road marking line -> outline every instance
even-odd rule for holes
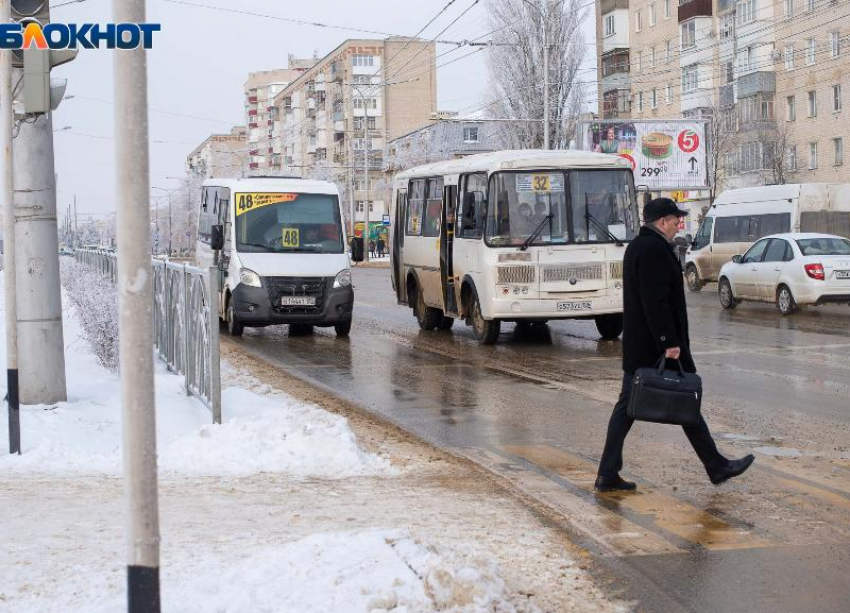
[[[723,519],[693,506],[689,503],[643,486],[637,493],[616,493],[597,495],[602,505],[616,514],[628,511],[648,518],[657,532],[674,534],[686,541],[711,550],[744,549],[775,546],[773,542],[752,534],[749,527],[744,525],[734,525]],[[582,490],[592,492],[596,474],[596,465],[588,460],[547,445],[527,445],[523,446],[505,446],[504,451],[524,459],[562,477]]]

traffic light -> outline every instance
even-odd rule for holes
[[[24,49],[13,52],[13,67],[23,68],[24,75],[23,84],[23,105],[25,114],[33,114],[46,113],[55,108],[61,99],[55,91],[51,97],[51,85],[50,72],[52,68],[73,60],[79,52],[75,49],[59,50]],[[12,18],[25,28],[28,23],[35,23],[43,26],[50,22],[49,0],[12,0]],[[64,92],[64,83],[56,83],[55,87],[59,87]]]

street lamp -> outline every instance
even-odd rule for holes
[[[171,198],[173,193],[180,188],[168,189],[154,186],[150,186],[152,190],[158,190],[166,192],[168,199],[168,257],[170,258],[172,254],[172,202]]]

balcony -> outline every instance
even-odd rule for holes
[[[763,93],[772,94],[776,92],[776,76],[775,72],[769,71],[761,71],[752,73],[742,76],[737,79],[737,94],[739,99]]]
[[[629,82],[630,84],[629,74],[627,73],[616,73],[603,77],[602,82],[602,89],[603,93],[615,90],[629,89]]]
[[[253,109],[248,111],[248,115],[249,117],[258,115],[258,111],[257,109]]]
[[[721,108],[725,108],[733,106],[735,101],[734,89],[734,85],[730,83],[726,85],[721,86],[719,91],[720,97],[720,104]]]
[[[248,126],[249,129],[254,129],[258,128],[258,124],[255,122],[251,123],[249,123]]]
[[[602,0],[601,5],[601,14],[604,15],[618,9],[623,9],[627,10],[629,8],[629,4],[628,0]]]
[[[678,11],[678,22],[681,23],[696,17],[711,17],[713,14],[713,0],[680,0]]]
[[[333,82],[341,83],[344,79],[344,71],[343,67],[340,62],[336,61],[331,63],[331,70],[330,75]]]
[[[258,101],[258,97],[256,96],[249,96],[248,99],[248,103],[251,104],[256,104]]]

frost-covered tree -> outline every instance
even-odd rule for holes
[[[541,122],[505,122],[501,132],[502,146],[506,148],[535,148],[543,146],[544,88],[544,39],[549,43],[549,78],[550,146],[554,148],[567,148],[574,137],[576,120],[582,111],[587,87],[580,81],[579,69],[587,51],[584,37],[580,29],[585,13],[580,0],[489,0],[488,7],[494,42],[488,55],[494,102],[485,109],[492,118],[537,119]]]

